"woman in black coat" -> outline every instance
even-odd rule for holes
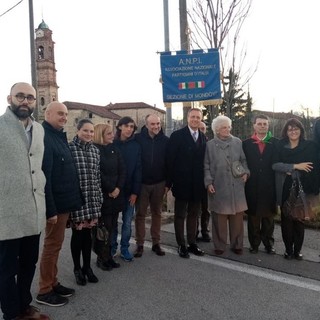
[[[121,265],[115,262],[111,254],[112,231],[116,228],[119,212],[123,210],[124,204],[123,188],[125,183],[126,175],[125,163],[118,148],[113,143],[114,135],[112,127],[107,124],[97,124],[94,128],[94,142],[100,151],[100,161],[101,181],[103,196],[103,203],[101,211],[101,221],[105,226],[108,232],[108,243],[105,245],[102,241],[99,245],[97,261],[97,266],[103,270],[110,270],[113,268],[117,268]]]
[[[299,120],[292,118],[287,121],[282,131],[282,138],[278,144],[275,162],[272,167],[276,172],[276,183],[277,201],[281,209],[281,225],[282,235],[286,250],[284,257],[287,259],[295,258],[301,261],[303,257],[300,251],[302,247],[304,238],[304,226],[303,221],[295,220],[285,215],[282,208],[290,193],[290,189],[293,181],[292,177],[299,176],[305,193],[310,196],[319,194],[319,170],[317,148],[314,141],[305,140],[304,136],[305,132],[302,124]]]

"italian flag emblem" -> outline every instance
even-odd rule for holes
[[[196,81],[194,82],[183,82],[179,83],[179,90],[189,89],[204,88],[205,88],[205,82],[203,81]]]

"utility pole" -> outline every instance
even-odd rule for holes
[[[187,19],[187,5],[186,0],[179,0],[179,4],[180,24],[180,42],[181,50],[189,51],[190,50],[189,39],[189,31]],[[183,106],[183,124],[186,125],[187,123],[187,114],[190,107],[190,103],[184,101]]]
[[[169,17],[168,0],[163,0],[164,21],[164,36],[165,48],[165,52],[170,51],[169,31]],[[172,104],[170,103],[165,103],[166,111],[166,134],[169,138],[173,130],[172,125]]]
[[[31,66],[31,71],[32,85],[36,90],[37,92],[37,78],[36,67],[35,48],[34,29],[34,25],[33,6],[33,0],[29,0],[29,22],[30,42],[30,46]],[[38,120],[38,115],[39,113],[37,108],[35,108],[33,115],[36,120]]]

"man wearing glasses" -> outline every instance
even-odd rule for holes
[[[49,319],[47,315],[40,314],[39,309],[31,305],[32,297],[30,290],[34,275],[38,258],[40,232],[45,228],[45,199],[44,192],[46,179],[41,168],[44,151],[44,131],[41,125],[35,122],[32,116],[35,107],[36,91],[30,84],[21,82],[13,85],[7,99],[9,105],[4,115],[0,116],[0,128],[1,132],[0,149],[1,160],[0,165],[0,218],[1,222],[0,227],[0,303],[4,319]]]

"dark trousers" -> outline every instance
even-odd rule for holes
[[[83,270],[87,270],[90,268],[91,256],[92,239],[91,238],[91,229],[87,228],[84,228],[80,230],[76,230],[75,228],[72,228],[72,235],[70,243],[71,251],[72,256],[74,265],[74,270],[78,270],[81,269],[81,256],[82,254],[83,266]]]
[[[281,212],[281,228],[283,241],[285,245],[286,251],[289,254],[296,254],[300,252],[303,244],[304,238],[304,230],[305,230],[303,222],[299,221],[291,220],[293,219],[289,217],[285,217]]]
[[[208,203],[207,192],[206,192],[204,197],[201,200],[201,207],[200,216],[198,220],[197,221],[197,233],[198,235],[200,231],[199,229],[199,225],[200,225],[202,236],[203,234],[207,234],[211,231],[209,229],[210,213],[208,209]]]
[[[117,228],[117,223],[119,215],[119,212],[115,213],[102,215],[100,219],[101,221],[105,226],[108,232],[108,239],[107,244],[100,242],[99,246],[99,250],[98,257],[104,261],[106,261],[112,258],[111,251],[111,245],[113,237],[114,230]]]
[[[198,217],[200,212],[201,202],[200,200],[195,202],[183,200],[175,199],[175,203],[174,208],[175,208],[174,219],[174,224],[176,239],[178,245],[185,245],[184,229],[185,221],[186,221],[187,240],[188,244],[193,244],[196,242],[197,222]]]
[[[0,241],[0,301],[4,319],[13,319],[28,308],[32,300],[32,296],[30,290],[33,279],[34,276],[39,253],[39,241],[40,235],[35,235],[17,239]]]
[[[247,215],[247,222],[248,234],[249,242],[252,248],[257,249],[262,242],[266,248],[274,247],[274,239],[273,235],[274,231],[274,216],[272,215],[263,217],[256,215]]]

